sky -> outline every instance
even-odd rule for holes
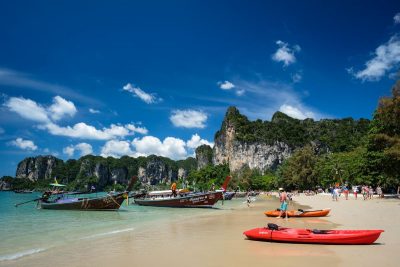
[[[228,106],[235,106],[250,119],[269,120],[277,110],[296,118],[371,118],[380,97],[389,96],[391,88],[397,79],[400,63],[400,1],[242,1],[43,1],[32,1],[0,1],[0,175],[14,175],[18,163],[26,157],[41,155],[53,155],[64,160],[75,159],[88,154],[118,157],[125,155],[136,157],[154,154],[181,160],[194,155],[195,148],[202,144],[213,145],[215,133],[220,127]]]

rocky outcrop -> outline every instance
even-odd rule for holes
[[[197,168],[198,170],[210,164],[212,164],[213,151],[211,147],[209,145],[205,145],[205,144],[196,148],[195,152],[196,156],[197,164]]]
[[[155,157],[148,162],[145,167],[141,166],[138,171],[138,177],[142,184],[155,185],[159,183],[169,183],[172,181],[176,180],[178,176],[178,172],[174,170],[169,166],[159,159]]]
[[[212,160],[214,165],[225,164],[226,162],[233,173],[247,166],[251,169],[256,169],[263,173],[269,169],[274,169],[292,154],[292,150],[288,145],[283,142],[276,141],[271,144],[269,144],[262,142],[254,142],[238,141],[236,134],[236,128],[235,121],[231,120],[240,112],[236,108],[232,107],[228,109],[221,130],[217,133],[214,141],[213,156]]]
[[[16,178],[27,178],[32,181],[36,181],[40,179],[53,179],[52,174],[54,169],[58,164],[62,163],[62,160],[56,158],[56,157],[48,155],[48,156],[29,157],[20,162],[17,167],[16,174]]]

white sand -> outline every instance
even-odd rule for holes
[[[278,219],[265,217],[263,212],[268,209],[276,208],[279,203],[276,199],[266,199],[262,197],[254,203],[251,208],[245,207],[222,213],[216,210],[215,215],[198,217],[183,221],[179,221],[158,225],[149,225],[147,230],[87,241],[83,241],[71,247],[60,247],[14,261],[2,262],[2,266],[137,266],[272,266],[350,266],[355,263],[364,266],[399,266],[400,254],[399,229],[400,201],[392,200],[374,200],[370,201],[354,200],[332,202],[329,196],[295,196],[295,201],[316,209],[328,207],[332,207],[331,216],[324,218],[304,218]],[[265,226],[269,221],[288,227],[292,227],[329,229],[333,228],[348,229],[382,229],[386,231],[378,240],[379,244],[364,246],[350,246],[291,244],[260,242],[246,240],[242,233],[248,229]],[[295,202],[288,207],[296,209],[299,207]]]

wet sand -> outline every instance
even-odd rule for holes
[[[349,264],[361,264],[365,266],[398,266],[399,254],[399,201],[391,200],[375,200],[371,201],[355,200],[332,202],[329,196],[295,197],[295,201],[288,208],[300,209],[299,203],[315,208],[331,207],[332,211],[330,217],[322,218],[278,219],[265,217],[263,211],[277,207],[279,203],[275,198],[260,197],[248,208],[244,205],[228,212],[215,210],[215,214],[168,222],[161,224],[149,224],[145,228],[113,236],[81,241],[72,246],[54,248],[47,251],[15,260],[0,263],[1,266],[122,266],[180,266],[184,265],[195,266],[264,266],[268,265],[281,266],[349,266]],[[282,226],[327,229],[337,228],[346,229],[359,229],[382,228],[386,231],[378,240],[379,244],[368,246],[348,246],[289,244],[249,241],[242,235],[243,231],[257,227],[265,226],[269,221]]]

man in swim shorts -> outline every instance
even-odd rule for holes
[[[287,194],[284,190],[283,188],[279,188],[279,198],[281,203],[280,210],[280,215],[276,218],[281,218],[283,215],[284,213],[286,216],[287,219],[287,211],[286,213],[288,206],[288,199]]]

